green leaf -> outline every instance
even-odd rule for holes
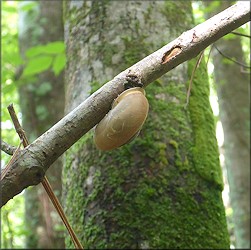
[[[13,52],[6,53],[2,55],[2,60],[5,61],[3,62],[7,64],[7,63],[14,66],[15,67],[22,64],[23,62],[21,57],[18,53],[17,55],[17,52],[13,51]]]
[[[3,5],[2,6],[2,11],[5,12],[12,13],[16,13],[17,12],[17,8],[13,6],[8,6],[5,4]]]
[[[34,75],[38,73],[42,72],[46,70],[51,66],[53,58],[50,56],[39,56],[41,57],[32,58],[28,63],[24,69],[23,76],[29,76]]]
[[[30,58],[32,57],[36,57],[34,56],[40,55],[44,53],[44,47],[43,45],[39,45],[37,46],[31,47],[30,49],[26,50],[26,57]]]
[[[64,42],[60,41],[55,41],[57,42],[52,42],[47,44],[46,46],[45,44],[45,53],[54,54],[63,53],[65,50],[65,46]]]
[[[53,62],[52,69],[55,75],[58,76],[63,69],[64,69],[66,62],[66,58],[65,54],[58,54],[55,58]]]
[[[2,96],[5,96],[11,93],[12,95],[15,90],[16,92],[16,85],[12,83],[13,84],[3,84],[2,89],[3,93],[4,93],[6,94]]]
[[[45,54],[55,54],[64,53],[65,49],[65,45],[64,42],[60,41],[56,41],[54,42],[48,43],[45,45],[41,45],[35,46],[31,48],[26,51],[26,57],[30,58],[34,57],[38,55]]]
[[[21,5],[21,10],[24,11],[28,11],[32,9],[39,4],[36,2],[24,2],[22,6]]]

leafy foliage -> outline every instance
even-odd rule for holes
[[[20,116],[18,102],[18,96],[16,87],[15,76],[16,69],[22,62],[19,52],[17,37],[18,37],[17,30],[17,2],[9,2],[3,1],[2,3],[2,60],[1,93],[2,102],[1,109],[1,131],[2,139],[8,143],[17,146],[19,142],[19,140],[11,121],[6,107],[11,103],[15,103],[15,109],[20,119]],[[10,249],[17,248],[24,248],[24,238],[26,234],[25,227],[23,222],[24,214],[24,202],[23,195],[18,195],[1,209],[1,247]],[[1,166],[4,167],[11,157],[1,152]]]
[[[1,113],[2,139],[11,145],[18,146],[19,140],[17,133],[16,133],[8,112],[6,107],[13,102],[14,106],[20,121],[22,120],[22,116],[20,112],[19,103],[19,98],[17,88],[22,82],[36,82],[30,80],[30,79],[36,80],[36,74],[37,74],[47,70],[52,70],[56,76],[62,71],[65,66],[66,61],[65,56],[65,46],[63,41],[58,41],[33,47],[26,51],[25,60],[21,59],[18,43],[18,29],[17,24],[18,20],[18,2],[12,1],[12,2],[2,1],[2,75],[1,79],[2,83],[1,88],[2,98]],[[23,193],[17,196],[3,207],[1,213],[1,227],[2,231],[1,238],[1,247],[11,249],[25,247],[25,238],[27,234],[24,221],[24,200]],[[51,86],[49,83],[44,82],[36,91],[39,94],[44,94],[51,90]],[[3,169],[11,157],[1,151],[1,165]],[[34,7],[37,3],[33,2],[27,2],[27,4],[19,6],[24,11],[28,11]],[[22,67],[24,67],[21,78],[29,79],[28,81],[17,81],[22,71]],[[36,107],[39,112],[42,112],[41,107]]]
[[[2,233],[1,236],[2,248],[9,249],[20,248],[24,248],[24,244],[25,238],[28,232],[25,228],[23,221],[24,217],[24,207],[23,196],[22,194],[15,197],[5,205],[1,212],[1,229]]]
[[[9,117],[6,107],[12,102],[16,103],[18,98],[17,93],[16,86],[14,81],[16,68],[22,63],[21,57],[19,55],[18,43],[17,38],[17,29],[16,25],[17,19],[17,13],[16,9],[17,7],[17,3],[13,2],[11,6],[8,2],[2,2],[2,77],[1,81],[2,85],[1,84],[2,96],[2,104],[1,108],[2,120],[7,121]]]
[[[47,43],[46,45],[41,45],[35,46],[31,48],[26,51],[26,55],[27,61],[23,72],[23,76],[32,76],[47,70],[52,69],[52,70],[56,76],[60,74],[60,72],[64,69],[66,62],[65,51],[65,47],[64,42],[60,41],[56,41],[56,42]]]

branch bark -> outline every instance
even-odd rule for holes
[[[0,145],[1,143],[1,150],[5,152],[5,153],[9,155],[13,155],[13,154],[17,148],[8,144],[2,140],[1,139]]]
[[[42,179],[46,171],[53,162],[101,120],[109,110],[112,102],[124,89],[124,84],[141,83],[145,87],[158,78],[180,64],[196,56],[208,46],[227,34],[250,20],[250,9],[249,2],[241,1],[204,22],[185,32],[176,39],[119,74],[104,85],[47,131],[38,138],[30,145],[20,152],[19,156],[1,182],[2,193],[1,191],[1,206],[16,195],[29,186],[38,184]]]

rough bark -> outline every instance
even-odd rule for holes
[[[194,57],[209,45],[232,30],[249,21],[250,9],[248,3],[238,3],[233,6],[203,23],[184,33],[176,39],[121,73],[114,78],[95,92],[62,119],[33,142],[31,145],[21,152],[19,157],[12,166],[12,168],[1,182],[2,188],[2,195],[1,206],[20,192],[25,188],[29,186],[38,184],[41,180],[44,174],[51,164],[103,118],[108,111],[114,98],[124,90],[124,84],[128,83],[127,77],[129,72],[137,75],[145,87],[146,86],[181,63]],[[168,58],[168,54],[174,47],[181,47],[180,53]],[[163,59],[168,59],[164,64]],[[72,4],[78,5],[82,2]],[[71,52],[76,54],[76,51]]]
[[[250,248],[250,113],[249,109],[250,101],[250,74],[246,72],[242,67],[224,58],[217,50],[213,48],[212,55],[214,66],[214,74],[216,86],[220,109],[220,118],[224,132],[224,143],[223,147],[225,159],[225,165],[227,169],[228,181],[230,188],[230,193],[231,205],[233,209],[234,229],[236,248],[243,249]],[[230,39],[221,39],[215,43],[217,47],[222,53],[239,62],[245,65],[240,37],[236,36]],[[230,6],[231,2],[227,1],[219,2],[218,12]],[[211,11],[210,16],[214,15],[216,11]]]
[[[22,113],[22,124],[30,141],[34,140],[63,117],[64,105],[64,92],[63,73],[56,77],[52,72],[47,71],[38,75],[35,79],[25,78],[19,80],[19,86],[20,105]],[[63,231],[63,225],[44,189],[41,184],[25,191],[25,221],[29,233],[26,242],[26,247],[31,248],[64,248]],[[20,16],[19,25],[19,37],[20,51],[23,57],[27,49],[40,44],[46,44],[54,41],[63,40],[62,6],[62,2],[51,1],[47,2],[41,1],[31,11],[19,11]],[[58,158],[47,173],[47,177],[51,182],[53,189],[60,199],[62,187],[61,184],[62,159]],[[47,91],[42,91],[46,87]]]
[[[179,248],[183,249],[228,248],[229,242],[224,209],[221,197],[222,183],[215,132],[214,121],[208,98],[209,88],[205,63],[199,68],[194,79],[188,108],[185,109],[187,86],[196,59],[179,66],[146,88],[147,95],[150,105],[150,112],[139,136],[130,143],[110,152],[97,151],[93,143],[93,131],[89,132],[66,152],[64,171],[64,192],[66,213],[86,248],[131,249],[148,248],[167,249]],[[68,63],[66,71],[67,94],[66,113],[74,108],[93,91],[113,76],[160,46],[167,40],[175,37],[182,31],[192,26],[192,12],[190,2],[158,1],[152,2],[146,1],[108,2],[84,1],[79,2],[67,1],[65,5],[65,27]],[[161,54],[156,53],[132,67],[130,72],[135,72],[145,85],[156,79],[154,63],[158,63],[157,74],[162,71],[163,62],[172,63],[185,49],[181,41],[195,41],[200,32],[191,32],[190,34],[162,50]],[[166,52],[175,47],[182,49],[171,61]],[[68,237],[67,247],[73,247]],[[121,80],[122,73],[117,78]]]

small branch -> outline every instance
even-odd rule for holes
[[[250,70],[247,70],[242,67],[241,66],[240,72],[244,74],[250,74]]]
[[[76,248],[77,249],[83,249],[83,248],[76,235],[74,231],[70,225],[66,216],[59,201],[55,195],[51,186],[48,179],[47,179],[45,175],[41,182],[46,192],[54,206],[60,217],[65,225],[67,229]],[[24,147],[26,147],[30,144],[24,130],[23,129],[20,124],[13,106],[13,104],[12,104],[7,107],[16,130],[22,142]]]
[[[1,141],[1,150],[7,154],[9,155],[13,155],[15,151],[17,148],[14,146],[12,146],[2,140]]]
[[[192,86],[192,84],[194,77],[195,72],[201,62],[202,58],[204,54],[204,49],[200,54],[195,66],[194,66],[190,80],[188,89],[187,93],[186,102],[185,108],[187,107],[189,103],[189,99]]]
[[[229,60],[233,62],[238,65],[242,66],[242,68],[244,68],[251,69],[251,67],[246,65],[242,63],[237,61],[238,60],[235,60],[230,57],[226,55],[218,49],[216,45],[215,44],[211,45],[217,50],[220,55]]]
[[[6,166],[1,172],[1,180],[4,179],[4,178],[11,167],[13,163],[17,158],[18,154],[19,153],[22,142],[22,140],[19,145],[13,153],[13,154],[10,160]]]
[[[236,35],[246,37],[250,39],[251,37],[250,35],[244,34],[237,32],[232,31],[231,33]]]
[[[15,129],[18,134],[20,139],[24,141],[23,142],[24,147],[26,147],[29,143],[27,138],[25,134],[25,132],[22,128],[20,124],[14,109],[13,104],[10,104],[7,108],[8,110],[14,125]]]

